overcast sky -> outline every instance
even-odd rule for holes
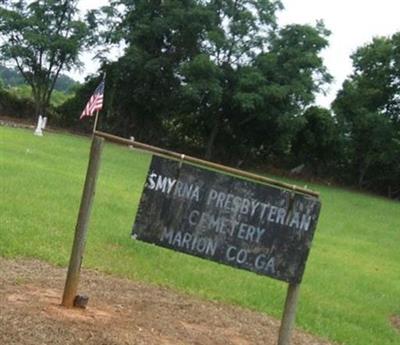
[[[325,64],[334,79],[327,96],[317,96],[317,104],[328,107],[345,78],[352,72],[352,67],[350,56],[356,48],[371,41],[374,36],[388,36],[400,30],[400,0],[282,0],[286,9],[277,14],[280,25],[293,23],[308,24],[314,24],[318,20],[322,19],[327,27],[332,33],[329,39],[330,45],[323,53]],[[74,77],[82,81],[87,74],[95,72],[98,66],[88,56],[84,56],[85,68],[81,73],[73,73]],[[80,0],[80,6],[82,10],[98,7],[106,4],[108,0]]]

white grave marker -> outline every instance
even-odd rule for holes
[[[42,117],[40,114],[39,116],[36,128],[34,132],[34,135],[41,136],[43,136],[43,130],[45,129],[47,122],[47,117]]]

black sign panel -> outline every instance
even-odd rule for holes
[[[320,210],[320,203],[317,198],[223,174],[195,166],[153,156],[132,233],[133,238],[228,265],[248,270],[291,283],[297,283],[301,281]]]

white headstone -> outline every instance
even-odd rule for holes
[[[132,136],[130,136],[130,139],[133,143],[135,140],[136,139]],[[128,146],[130,147],[128,148],[133,149],[133,146],[131,145]]]
[[[41,129],[44,130],[46,126],[47,122],[47,117],[43,117],[42,120],[42,124]]]
[[[40,114],[39,116],[36,128],[34,132],[34,135],[41,136],[43,136],[42,128],[43,120],[42,116]]]

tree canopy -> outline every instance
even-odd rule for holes
[[[344,83],[333,105],[346,144],[345,159],[347,173],[346,178],[362,187],[378,191],[386,188],[388,194],[400,195],[400,119],[399,115],[400,97],[400,32],[390,37],[384,37],[376,38],[370,43],[358,49],[352,56],[354,72]]]
[[[0,52],[0,59],[7,61],[12,61],[22,76],[32,89],[32,93],[35,103],[35,115],[44,114],[49,104],[51,95],[61,71],[66,70],[79,65],[79,52],[85,42],[88,32],[86,24],[77,18],[77,1],[69,0],[61,1],[51,0],[25,1],[4,0],[0,9],[0,35],[1,39]]]
[[[314,96],[330,78],[319,55],[327,45],[329,33],[322,24],[279,27],[276,22],[276,12],[282,8],[281,1],[219,0],[200,1],[196,0],[174,1],[114,0],[101,10],[93,11],[89,17],[92,29],[98,32],[103,45],[124,41],[126,45],[125,53],[117,62],[104,65],[108,76],[107,116],[103,119],[117,131],[127,136],[134,131],[137,138],[145,137],[157,142],[162,139],[165,144],[183,146],[208,158],[222,159],[226,161],[240,161],[245,157],[251,158],[250,152],[264,155],[285,153],[295,132],[296,115],[312,103]],[[269,136],[264,135],[267,128]]]

